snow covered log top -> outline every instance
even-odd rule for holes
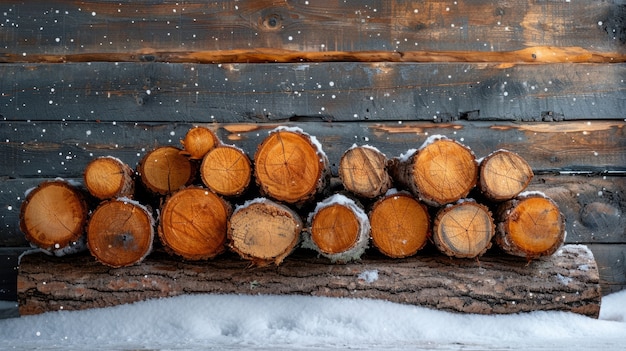
[[[601,298],[598,269],[592,253],[585,245],[565,245],[553,255],[528,262],[512,256],[486,255],[478,261],[471,259],[454,259],[440,255],[421,255],[399,260],[376,255],[364,257],[361,262],[338,265],[316,258],[312,251],[300,250],[285,259],[282,265],[248,269],[249,262],[231,254],[206,262],[190,262],[156,251],[139,265],[114,269],[99,264],[87,255],[76,255],[57,258],[41,254],[26,255],[22,258],[18,278],[18,295],[20,314],[25,315],[60,310],[75,310],[110,306],[144,300],[192,293],[241,294],[287,294],[380,299],[449,311],[484,314],[507,314],[543,310],[568,311],[598,318]]]

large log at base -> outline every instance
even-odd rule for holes
[[[499,247],[509,254],[530,259],[552,254],[565,242],[565,217],[560,211],[558,205],[544,194],[539,192],[527,192],[521,194],[517,197],[500,205],[497,211],[496,216],[498,222],[495,241]]]
[[[467,196],[472,188],[476,186],[478,174],[478,165],[474,153],[465,145],[441,135],[433,135],[427,139],[419,149],[410,150],[405,154],[390,161],[390,171],[395,181],[400,185],[414,194],[426,203],[432,206],[440,206],[454,202]]]
[[[526,189],[534,175],[532,170],[528,163],[522,157],[515,153],[504,149],[500,149],[487,156],[480,162],[479,171],[478,187],[483,195],[488,199],[492,201],[503,201],[511,199]]]
[[[89,250],[95,259],[101,263],[114,268],[138,264],[151,252],[154,238],[154,221],[151,211],[146,207],[129,199],[116,199],[103,202],[92,213],[87,226],[87,243]]]
[[[254,157],[256,181],[262,193],[277,200],[292,204],[301,205],[309,201],[324,191],[329,182],[330,174],[330,168],[329,161],[320,144],[316,138],[304,132],[299,128],[278,127],[270,132],[269,136],[259,145]]]
[[[223,255],[215,261],[188,262],[160,252],[153,253],[142,264],[113,270],[96,262],[87,255],[66,256],[59,258],[38,254],[24,256],[19,267],[18,284],[19,311],[23,315],[62,310],[76,310],[110,306],[150,299],[195,293],[236,294],[289,294],[340,297],[381,299],[399,303],[417,305],[447,311],[486,314],[509,314],[534,311],[567,311],[598,318],[601,297],[597,264],[591,252],[585,245],[565,245],[554,255],[528,262],[513,256],[503,255],[486,255],[479,261],[468,259],[451,259],[440,254],[416,256],[399,260],[377,255],[365,257],[358,263],[336,265],[318,258],[312,251],[298,250],[280,266],[249,269],[247,262],[234,255]]]
[[[132,198],[134,193],[134,170],[128,165],[119,159],[111,156],[99,157],[91,161],[85,168],[83,175],[85,186],[90,193],[95,197],[102,200],[120,197],[128,197]]]
[[[491,242],[496,230],[493,218],[491,213],[487,207],[478,203],[471,199],[466,199],[453,205],[450,205],[440,209],[437,213],[433,225],[433,242],[438,249],[445,254],[452,257],[463,258],[472,258],[482,256],[491,246]]]
[[[358,196],[366,198],[374,198],[383,195],[392,186],[393,182],[387,170],[387,160],[385,155],[374,147],[368,146],[355,146],[349,149],[342,155],[338,169],[339,176],[345,188],[349,191]]]
[[[180,190],[169,197],[165,202],[161,210],[158,231],[159,238],[168,250],[189,260],[196,260],[212,258],[225,251],[227,221],[231,211],[231,205],[209,190],[197,187],[191,187]]]
[[[85,198],[80,190],[76,187],[63,180],[41,182],[37,187],[29,192],[21,206],[20,213],[20,229],[31,244],[45,250],[55,251],[66,248],[77,242],[84,235],[88,212],[88,208]]]

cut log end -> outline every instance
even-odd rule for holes
[[[533,171],[526,161],[520,156],[510,151],[504,150],[499,150],[482,159],[479,169],[479,187],[482,193],[489,199],[493,201],[502,201],[511,199],[526,189],[533,177]]]
[[[454,202],[468,195],[470,191],[477,183],[478,167],[474,154],[469,148],[453,140],[444,138],[436,140],[420,149],[416,154],[412,167],[413,181],[417,189],[417,195],[425,201],[438,206]]]
[[[214,193],[206,189],[198,188],[187,188],[177,192],[167,199],[161,211],[158,233],[160,239],[166,248],[186,259],[197,260],[212,258],[225,251],[227,221],[231,210],[230,205]]]
[[[515,199],[503,203],[498,211],[498,230],[495,242],[506,252],[513,255],[530,259],[542,256],[551,255],[562,245],[565,239],[565,218],[554,201],[540,194],[521,195]]]
[[[490,212],[487,207],[473,201],[467,200],[441,209],[437,214],[434,223],[433,240],[438,249],[445,254],[452,257],[463,258],[474,258],[483,255],[491,246],[491,240],[495,232],[495,227],[493,219]]]
[[[87,190],[94,196],[101,200],[122,197],[132,197],[134,193],[134,182],[133,178],[134,172],[132,168],[117,158],[107,156],[97,158],[91,161],[86,167],[83,176]]]
[[[180,149],[170,146],[166,146],[157,148],[145,155],[139,166],[139,171],[143,183],[147,189],[157,194],[164,195],[172,193],[189,184],[193,181],[195,174],[194,166],[185,156],[181,155]]]
[[[20,214],[20,228],[29,242],[38,247],[47,250],[56,250],[64,248],[77,241],[84,233],[88,212],[88,208],[83,195],[79,190],[65,181],[55,180],[56,181],[43,182],[29,193],[22,204]]]
[[[387,161],[385,155],[373,148],[361,146],[351,148],[342,155],[339,166],[339,176],[345,188],[356,195],[366,198],[374,198],[384,194],[392,185],[392,181],[387,171]]]
[[[252,172],[252,167],[249,158],[241,149],[230,146],[220,146],[208,152],[204,158],[200,170],[202,181],[207,187],[218,194],[226,196],[238,196],[245,192],[251,180]]]
[[[327,157],[312,140],[310,136],[302,132],[283,129],[279,129],[273,132],[260,144],[254,157],[255,165],[255,177],[262,193],[277,200],[295,204],[301,204],[310,200],[324,189],[327,184],[330,173],[329,164]]]
[[[279,265],[293,250],[299,241],[303,226],[302,221],[298,215],[287,207],[267,199],[255,199],[238,208],[231,217],[227,228],[230,248],[243,258],[251,261],[253,265],[264,266],[272,263]]]
[[[111,200],[102,203],[91,215],[87,229],[87,241],[90,252],[100,263],[116,268],[140,263],[151,252],[154,236],[154,220],[148,209],[134,202],[121,200]]]
[[[407,193],[399,193],[395,194],[391,194],[377,201],[370,212],[369,215],[371,227],[371,235],[374,246],[382,253],[393,258],[401,258],[413,255],[425,246],[431,235],[431,231],[430,220],[427,207]]]
[[[218,146],[220,142],[214,132],[207,128],[203,127],[194,127],[189,130],[181,143],[184,149],[181,154],[188,156],[191,159],[200,160],[211,150]]]
[[[333,262],[342,263],[358,260],[367,248],[370,234],[370,223],[364,211],[352,200],[341,194],[336,194],[317,204],[314,212],[310,214],[308,220],[310,227],[310,243],[305,243],[306,246],[315,250]]]

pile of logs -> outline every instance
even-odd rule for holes
[[[451,257],[474,258],[481,256],[495,243],[503,252],[529,260],[554,253],[564,242],[565,232],[564,218],[555,202],[541,193],[525,191],[533,176],[532,170],[524,159],[509,150],[498,150],[479,160],[466,145],[443,136],[432,136],[419,148],[390,159],[372,146],[353,146],[342,155],[338,168],[341,187],[331,187],[330,162],[317,139],[298,128],[280,127],[272,130],[258,147],[252,159],[240,148],[223,144],[209,128],[195,127],[190,130],[182,141],[183,149],[172,146],[157,147],[144,156],[135,170],[115,157],[97,157],[85,167],[83,186],[59,179],[42,183],[28,194],[21,208],[20,227],[32,245],[57,254],[80,247],[84,237],[90,253],[100,262],[113,268],[139,264],[151,251],[156,236],[167,251],[188,260],[212,259],[228,248],[256,265],[279,264],[298,246],[314,249],[333,262],[357,261],[371,242],[382,254],[392,258],[413,256],[430,241],[443,253]]]

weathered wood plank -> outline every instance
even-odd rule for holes
[[[0,118],[7,120],[106,121],[246,122],[286,121],[306,118],[331,121],[396,120],[448,121],[462,119],[540,121],[590,119],[623,119],[626,108],[626,64],[541,64],[449,63],[353,63],[230,64],[114,63],[97,62],[68,64],[0,64]]]
[[[599,283],[598,268],[591,252],[585,246],[565,245],[555,255],[528,263],[512,256],[484,256],[480,261],[459,259],[453,260],[442,255],[422,255],[404,259],[389,259],[374,255],[352,264],[338,265],[314,256],[309,252],[291,256],[279,267],[246,269],[247,263],[230,255],[224,255],[212,261],[199,263],[185,262],[162,254],[149,256],[141,265],[110,270],[86,255],[60,258],[50,257],[41,254],[22,257],[18,279],[18,295],[21,315],[60,310],[74,310],[110,306],[153,298],[174,296],[187,293],[289,294],[380,299],[456,312],[487,314],[504,314],[544,310],[575,312],[597,319],[600,308],[601,289]],[[367,273],[374,274],[376,278],[368,277]]]
[[[624,197],[626,190],[626,177],[608,177],[598,176],[594,177],[578,176],[553,176],[542,175],[535,177],[528,190],[542,191],[553,198],[566,217],[567,243],[592,244],[596,243],[617,244],[626,244],[626,210],[626,204]],[[0,246],[29,246],[19,228],[19,210],[24,197],[25,191],[36,186],[47,178],[23,178],[19,179],[8,179],[0,181]],[[70,178],[80,182],[81,178]]]
[[[305,1],[243,0],[170,2],[153,0],[139,1],[123,0],[114,2],[101,0],[80,2],[69,0],[52,0],[44,2],[4,2],[0,7],[1,16],[0,39],[2,52],[21,55],[42,54],[105,53],[165,51],[231,50],[260,47],[307,51],[357,51],[380,50],[404,52],[414,50],[438,51],[445,50],[476,51],[505,51],[537,46],[570,46],[590,48],[602,51],[623,51],[626,40],[624,21],[626,9],[620,1],[539,1],[519,0],[495,3],[490,0],[462,0],[456,1],[430,0],[418,2],[403,0],[352,0],[339,2],[330,0]]]
[[[626,289],[626,245],[622,244],[589,244],[588,246],[593,253],[599,268],[600,282],[603,296]]]
[[[400,122],[381,123],[368,122],[348,123],[303,122],[254,124],[221,124],[217,123],[199,124],[214,130],[222,141],[242,147],[251,157],[270,130],[280,125],[298,126],[321,141],[328,156],[335,176],[341,155],[354,144],[370,144],[377,147],[389,157],[398,156],[409,149],[418,147],[432,134],[442,134],[460,141],[469,146],[478,157],[483,157],[498,149],[503,148],[516,152],[526,159],[535,172],[573,171],[606,172],[626,172],[626,121],[599,121],[547,123],[526,123],[463,121],[454,123]],[[157,146],[174,145],[180,146],[180,141],[194,124],[184,123],[84,122],[41,121],[21,122],[0,121],[0,164],[4,165],[0,170],[0,176],[16,178],[41,177],[74,177],[81,176],[87,163],[95,157],[113,155],[133,166],[148,152]]]

